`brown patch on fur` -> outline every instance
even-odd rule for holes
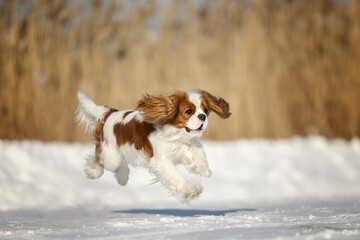
[[[137,108],[140,112],[142,117],[143,117],[144,121],[155,124],[161,126],[173,121],[177,115],[179,96],[182,93],[177,93],[167,96],[157,96],[145,95],[138,103]]]
[[[205,91],[201,91],[202,93],[202,98],[203,100],[202,105],[203,109],[207,108],[209,110],[213,111],[219,116],[224,119],[229,118],[231,114],[230,111],[230,107],[228,102],[226,102],[222,97],[218,98]]]
[[[95,129],[93,133],[94,141],[95,139],[95,161],[99,163],[100,161],[101,147],[101,143],[103,140],[103,130],[104,124],[108,117],[114,112],[118,111],[118,110],[111,108],[104,114],[104,118],[102,122],[98,122]]]
[[[157,96],[145,95],[143,99],[138,102],[137,108],[140,112],[145,121],[151,123],[161,126],[167,124],[171,124],[176,127],[180,128],[184,127],[187,121],[193,114],[187,114],[184,112],[188,109],[192,109],[194,114],[196,110],[196,107],[193,103],[189,101],[188,96],[185,92],[177,92],[173,94],[168,96]]]
[[[189,101],[188,96],[186,93],[180,93],[177,95],[178,99],[177,114],[176,118],[170,123],[175,127],[179,128],[183,128],[186,124],[190,117],[194,114],[196,110],[196,106],[191,102]],[[184,113],[189,109],[193,110],[191,114]]]
[[[116,137],[118,147],[127,143],[134,146],[137,150],[142,150],[145,155],[149,158],[152,158],[154,154],[152,146],[148,138],[149,134],[155,130],[154,126],[150,123],[146,122],[140,122],[133,118],[131,121],[125,124],[120,123],[114,124],[114,133]],[[124,118],[130,113],[128,112],[124,114]]]

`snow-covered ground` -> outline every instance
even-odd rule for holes
[[[227,142],[203,142],[213,174],[210,180],[187,174],[188,177],[201,182],[204,187],[203,194],[189,205],[180,204],[176,199],[168,195],[167,191],[159,184],[152,184],[153,177],[141,168],[131,169],[130,181],[126,187],[120,187],[108,171],[102,178],[95,180],[87,180],[83,172],[84,157],[93,150],[91,145],[60,143],[46,143],[31,141],[13,142],[0,140],[0,239],[81,239],[86,238],[111,239],[290,239],[360,239],[360,141],[328,140],[321,137],[309,137],[275,141],[263,140],[243,140]]]

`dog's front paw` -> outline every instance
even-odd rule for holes
[[[183,203],[189,203],[190,201],[198,198],[202,192],[203,189],[201,185],[197,183],[187,183],[180,191],[178,195],[179,200]]]
[[[212,175],[212,171],[204,164],[202,165],[195,165],[189,168],[189,171],[192,173],[198,174],[205,177],[210,177]]]
[[[212,175],[212,171],[208,168],[206,169],[202,172],[199,174],[205,177],[210,177]]]

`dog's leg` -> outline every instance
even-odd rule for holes
[[[103,174],[104,170],[103,166],[99,164],[99,163],[95,161],[95,157],[93,156],[88,156],[86,160],[87,160],[86,166],[84,170],[85,174],[86,174],[87,178],[91,179],[95,179],[100,178]]]
[[[110,171],[114,173],[114,176],[119,184],[123,186],[127,184],[129,176],[129,169],[128,164],[126,160],[121,153],[117,146],[112,145],[114,144],[108,143],[103,143],[102,145],[100,157],[105,169]]]
[[[105,169],[107,170],[115,173],[120,167],[122,163],[122,157],[117,147],[111,144],[103,142],[101,147],[100,160],[103,164]]]
[[[201,175],[201,176],[210,177],[212,174],[211,170],[209,168],[205,152],[204,151],[202,148],[197,148],[192,152],[192,156],[187,156],[187,158],[191,159],[188,161],[184,161],[186,162],[185,166],[189,171],[189,172]]]
[[[190,200],[198,198],[202,191],[202,188],[200,184],[191,182],[185,179],[185,177],[180,174],[171,161],[165,160],[159,160],[154,158],[150,160],[149,167],[150,172],[156,176],[157,180],[161,182],[170,192],[174,196],[184,203],[188,203]]]
[[[129,177],[129,169],[128,164],[125,159],[122,159],[122,162],[120,168],[115,172],[114,176],[119,184],[123,186],[125,186],[127,184]]]

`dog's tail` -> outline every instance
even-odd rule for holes
[[[84,92],[83,91],[79,91],[77,95],[78,97],[79,104],[76,117],[76,121],[81,125],[85,127],[86,132],[91,133],[93,133],[96,127],[98,122],[102,122],[104,119],[105,113],[109,111],[110,109],[109,107],[96,105],[92,99]]]

